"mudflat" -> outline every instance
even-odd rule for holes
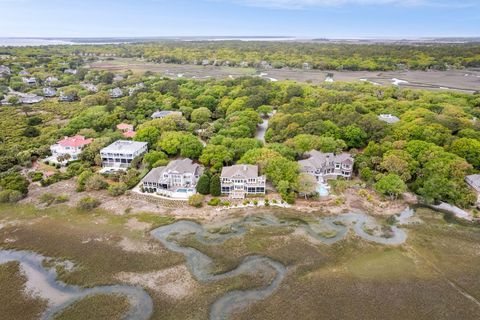
[[[301,82],[324,83],[329,74],[333,74],[333,81],[345,82],[362,81],[384,86],[396,85],[400,87],[431,90],[450,90],[471,93],[480,90],[480,70],[416,71],[405,70],[401,71],[332,71],[288,69],[273,69],[261,70],[253,68],[237,68],[221,66],[206,66],[179,64],[154,63],[143,60],[120,58],[92,63],[89,68],[114,71],[118,72],[128,70],[138,73],[143,73],[147,71],[164,75],[171,78],[220,79],[235,78],[245,76],[258,76],[273,81],[292,80]]]
[[[153,304],[151,319],[216,319],[219,314],[230,319],[318,319],[373,319],[379,316],[390,319],[477,319],[480,314],[480,294],[478,245],[480,234],[476,226],[464,226],[447,222],[440,213],[427,209],[416,209],[407,225],[402,218],[393,224],[387,217],[370,217],[371,223],[351,225],[356,216],[323,212],[301,212],[293,209],[265,208],[234,210],[214,221],[184,220],[172,213],[162,216],[157,213],[120,214],[100,209],[85,213],[63,204],[42,209],[32,205],[0,206],[0,246],[2,250],[26,251],[42,255],[46,260],[38,267],[57,270],[56,280],[79,288],[80,292],[91,290],[100,294],[102,299],[93,299],[89,296],[79,299],[57,316],[61,318],[86,313],[106,319],[122,319],[135,304],[124,300],[122,288],[137,288],[149,296]],[[48,309],[48,296],[41,300],[29,290],[31,283],[28,274],[22,276],[22,266],[13,262],[0,268],[1,285],[10,286],[20,298],[36,307],[27,313],[9,297],[0,294],[0,301],[10,318],[36,319]],[[144,222],[144,228],[132,228],[132,219]],[[396,224],[406,236],[396,241]],[[114,286],[111,292],[97,289]]]

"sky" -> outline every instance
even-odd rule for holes
[[[408,38],[431,37],[480,37],[480,0],[0,0],[0,37],[123,37],[204,36],[284,36],[306,38]]]

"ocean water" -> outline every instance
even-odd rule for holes
[[[33,39],[25,38],[0,38],[0,47],[11,46],[17,47],[28,46],[33,46],[56,45],[65,45],[74,44],[73,42],[53,39],[47,39],[31,38]]]

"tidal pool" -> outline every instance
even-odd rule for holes
[[[280,285],[285,277],[287,269],[283,264],[268,257],[255,255],[246,257],[235,269],[221,274],[214,273],[214,261],[208,256],[193,247],[180,246],[177,241],[183,238],[193,236],[199,242],[206,245],[221,244],[230,238],[243,236],[251,228],[261,228],[280,227],[301,229],[305,235],[312,238],[316,242],[320,242],[327,245],[335,243],[345,238],[350,230],[363,239],[385,245],[400,245],[406,241],[407,235],[405,231],[393,224],[386,234],[380,225],[373,218],[362,213],[348,213],[342,215],[320,218],[309,221],[281,219],[272,215],[256,216],[249,216],[242,219],[221,223],[214,228],[189,221],[179,221],[172,224],[160,227],[151,231],[151,235],[162,243],[167,249],[184,255],[188,269],[195,278],[200,282],[206,283],[245,274],[255,274],[268,268],[276,274],[267,286],[248,290],[237,290],[228,292],[213,303],[210,309],[210,320],[227,319],[232,312],[238,311],[252,303],[266,298],[273,294]],[[413,209],[407,209],[398,215],[396,224],[406,224],[413,215]]]
[[[407,209],[398,215],[393,226],[387,227],[378,224],[374,218],[362,213],[347,213],[342,215],[310,218],[306,221],[298,219],[282,218],[268,214],[227,220],[211,225],[203,225],[190,221],[180,221],[154,229],[150,234],[169,250],[181,254],[185,257],[188,270],[199,283],[208,283],[243,275],[269,275],[269,282],[263,286],[246,290],[236,290],[225,293],[210,306],[210,320],[228,319],[231,314],[242,310],[251,304],[267,298],[275,293],[285,279],[288,268],[280,262],[266,256],[254,255],[245,257],[237,267],[227,272],[217,274],[214,270],[215,264],[211,258],[197,249],[179,244],[179,240],[192,236],[200,243],[207,245],[219,245],[230,239],[243,236],[252,228],[284,228],[294,231],[298,231],[312,242],[330,245],[344,239],[351,230],[362,239],[385,245],[400,245],[406,241],[408,234],[398,226],[409,223],[414,213],[413,209]],[[68,285],[58,280],[56,268],[46,264],[50,259],[34,252],[0,249],[0,264],[17,261],[27,278],[26,289],[49,302],[48,306],[40,319],[50,319],[83,298],[100,294],[118,294],[126,297],[130,304],[130,309],[124,319],[138,320],[149,319],[153,313],[153,302],[148,293],[142,288],[131,285],[121,285],[101,286],[90,288]],[[69,262],[63,262],[64,268],[71,269],[74,265]]]
[[[48,309],[42,314],[41,319],[52,319],[54,315],[58,314],[74,303],[88,296],[100,294],[116,294],[125,296],[128,300],[131,306],[129,312],[125,315],[125,319],[132,320],[148,320],[153,312],[153,303],[151,298],[147,292],[140,287],[124,285],[101,286],[90,288],[83,288],[76,286],[69,285],[57,280],[57,273],[54,267],[45,267],[43,263],[47,258],[41,255],[27,251],[5,250],[0,250],[0,264],[15,261],[19,262],[21,269],[25,274],[27,279],[26,286],[27,290],[48,301]]]

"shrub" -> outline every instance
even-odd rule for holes
[[[228,201],[223,201],[221,204],[223,206],[228,207],[232,204]]]
[[[140,174],[138,170],[133,169],[129,169],[125,174],[120,177],[120,181],[122,182],[126,185],[128,189],[130,189],[136,186],[140,181],[139,174]]]
[[[85,189],[90,191],[91,190],[102,190],[107,188],[108,187],[108,183],[105,181],[103,177],[97,174],[96,174],[87,178],[85,182]]]
[[[30,126],[35,126],[40,124],[44,121],[41,118],[37,117],[33,116],[35,117],[31,117],[27,119],[27,125]]]
[[[108,187],[108,193],[112,196],[116,197],[122,195],[126,192],[128,188],[127,187],[124,183],[119,183],[117,184],[113,184]]]
[[[69,177],[61,173],[58,172],[49,177],[40,181],[40,182],[43,187],[48,186],[52,184],[56,183],[60,181],[68,178]]]
[[[0,191],[0,203],[15,203],[22,199],[23,198],[23,194],[19,191],[15,190],[2,190],[4,191]]]
[[[69,176],[71,177],[76,176],[87,170],[89,166],[88,164],[80,162],[76,161],[78,162],[70,162],[67,167],[66,171]]]
[[[264,205],[266,206],[270,206],[270,204],[269,199],[265,199],[264,201]]]
[[[77,181],[77,186],[76,191],[79,192],[85,191],[85,184],[88,178],[92,176],[94,174],[89,170],[85,170],[78,176]]]
[[[56,196],[54,194],[50,193],[43,193],[39,198],[39,202],[48,206],[52,204],[56,199]]]
[[[258,200],[254,200],[253,203],[256,207],[258,204]]]
[[[195,194],[191,196],[190,196],[188,200],[188,204],[193,207],[198,208],[202,207],[203,206],[204,196],[200,194]]]
[[[243,203],[244,207],[245,206],[250,204],[250,201],[248,200],[244,200]]]
[[[55,203],[64,203],[69,201],[69,196],[67,194],[63,194],[56,197],[58,198],[55,199]]]
[[[77,207],[78,209],[83,210],[91,210],[99,206],[101,203],[99,200],[91,197],[84,197],[78,202]]]
[[[37,182],[42,180],[43,178],[43,173],[39,171],[34,171],[36,172],[30,172],[28,175],[30,179],[34,182]]]
[[[295,202],[295,193],[293,192],[291,192],[289,193],[284,196],[283,195],[283,199],[286,203],[290,204],[294,204]]]
[[[220,199],[218,198],[212,198],[207,204],[211,206],[218,206],[220,203]]]
[[[221,185],[220,176],[217,174],[215,174],[210,180],[210,194],[213,196],[217,197],[221,195]]]
[[[208,195],[210,192],[210,176],[207,172],[200,176],[200,177],[197,183],[197,187],[196,188],[198,193],[202,194],[203,195]]]
[[[277,204],[279,202],[275,199],[273,199],[272,202],[273,204]]]
[[[0,187],[4,189],[5,190],[14,190],[18,191],[24,195],[28,194],[28,189],[29,183],[27,179],[21,174],[17,172],[13,172],[6,175],[1,178],[0,179]]]

